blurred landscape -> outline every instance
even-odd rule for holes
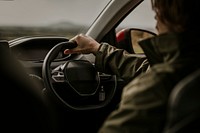
[[[32,27],[14,26],[0,26],[0,39],[2,40],[6,40],[10,41],[10,40],[25,36],[60,36],[70,38],[81,32],[84,32],[83,26],[86,30],[86,26],[74,25],[73,23],[65,22],[61,22],[59,23],[50,25],[43,27]]]

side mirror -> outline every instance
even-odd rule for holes
[[[127,28],[129,29],[123,29],[118,32],[117,32],[116,36],[117,42],[117,47],[120,48],[125,49],[127,52],[132,53],[138,54],[142,54],[144,53],[141,47],[139,46],[138,41],[140,41],[144,39],[150,38],[151,37],[156,36],[156,33],[153,33],[153,32],[141,29],[131,28]]]

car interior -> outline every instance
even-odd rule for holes
[[[18,37],[14,39],[0,41],[0,57],[1,63],[0,67],[2,90],[1,101],[2,109],[1,114],[2,132],[25,132],[60,133],[71,131],[78,132],[96,133],[109,114],[119,106],[123,87],[129,82],[113,74],[101,72],[97,71],[94,64],[95,59],[93,55],[74,54],[66,55],[63,53],[64,49],[76,47],[76,44],[69,42],[69,38],[79,33],[76,33],[67,37],[60,35],[34,35]],[[168,107],[167,123],[162,133],[180,133],[193,131],[195,128],[195,133],[199,132],[198,128],[199,124],[200,112],[199,90],[200,70],[189,76],[178,84],[174,89],[170,96]],[[101,18],[95,21],[97,26],[92,25],[86,34],[94,37],[99,42],[106,42],[112,45],[125,50],[130,53],[135,54],[142,58],[146,59],[145,55],[137,43],[137,41],[149,37],[156,36],[156,32],[151,29],[129,26],[122,28],[120,26],[128,15],[132,11],[145,0],[133,0],[131,4],[127,2],[121,10],[117,12],[115,16],[102,28],[101,26],[105,20]],[[113,8],[107,11],[106,17],[113,15],[109,12],[115,9]],[[146,33],[148,36],[138,36],[142,33]],[[116,5],[121,1],[117,0]],[[22,29],[18,28],[17,33]],[[9,30],[5,26],[4,29]],[[129,6],[133,4],[136,6]],[[36,34],[38,32],[35,28]],[[98,30],[95,30],[96,26]],[[63,30],[62,32],[67,32]]]

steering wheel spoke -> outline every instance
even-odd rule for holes
[[[65,82],[64,73],[60,71],[56,71],[52,73],[52,79],[56,82]]]

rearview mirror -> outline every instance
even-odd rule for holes
[[[118,32],[117,32],[116,36],[117,42],[117,47],[120,48],[125,49],[127,52],[132,53],[140,54],[144,54],[143,50],[142,49],[139,45],[138,42],[145,39],[155,36],[156,36],[156,34],[150,31],[145,30],[141,29],[131,28],[127,28],[129,29],[123,29]]]

